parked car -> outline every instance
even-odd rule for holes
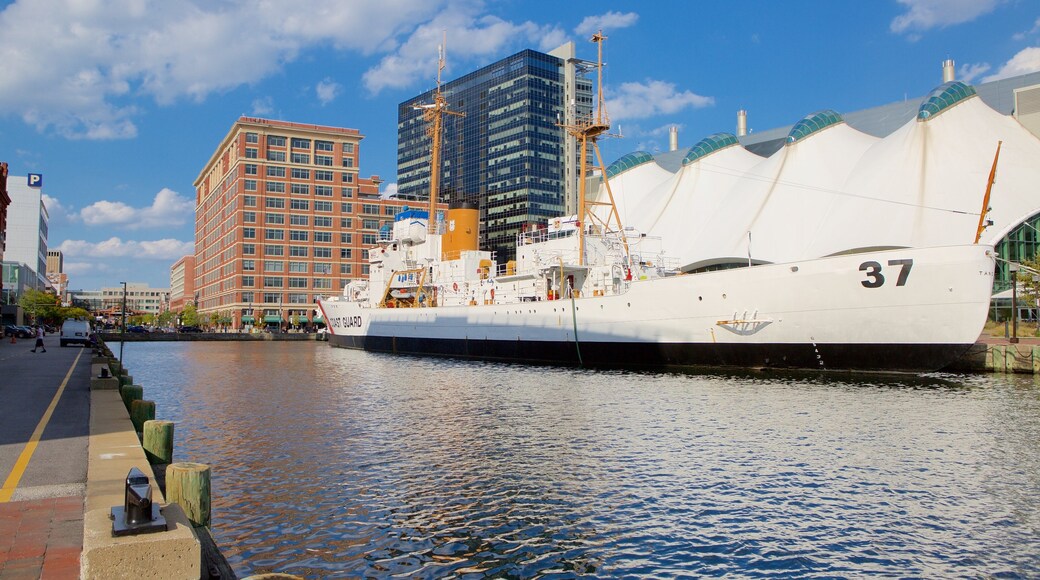
[[[182,326],[178,328],[178,332],[185,333],[200,333],[204,331],[198,326]]]
[[[142,326],[138,325],[130,325],[126,327],[126,332],[131,333],[149,333],[148,329]]]
[[[91,331],[89,322],[85,320],[73,319],[69,319],[64,322],[61,328],[59,341],[62,348],[70,344],[79,344],[90,347],[90,337]]]
[[[35,333],[27,327],[12,325],[4,325],[4,337],[30,338],[36,335]]]

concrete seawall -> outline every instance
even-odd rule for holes
[[[1006,340],[992,340],[976,343],[963,357],[943,370],[951,372],[1009,373],[1026,374],[1040,374],[1040,346],[1035,339],[1023,339],[1018,343],[1011,343]]]
[[[315,333],[238,333],[234,332],[222,333],[132,333],[104,332],[98,334],[104,342],[113,343],[122,341],[129,342],[174,341],[325,341],[327,335]]]

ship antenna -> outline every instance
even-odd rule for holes
[[[446,39],[445,31],[442,45],[438,45],[438,62],[436,88],[433,95],[434,103],[427,105],[421,105],[414,108],[423,110],[423,117],[427,124],[427,132],[431,138],[430,179],[429,208],[427,228],[428,235],[436,232],[435,222],[436,208],[439,197],[440,174],[441,168],[441,148],[443,116],[448,115],[463,117],[464,113],[448,110],[447,101],[441,89],[441,74],[445,67]]]
[[[580,153],[579,170],[578,214],[579,224],[579,264],[584,266],[585,260],[584,252],[585,233],[588,225],[597,226],[604,234],[615,230],[620,237],[624,248],[626,264],[629,259],[628,244],[621,221],[607,177],[606,170],[598,144],[598,139],[610,130],[609,118],[606,111],[602,77],[603,63],[603,43],[607,38],[600,30],[592,36],[591,41],[597,44],[597,88],[598,94],[596,110],[590,117],[577,118],[573,124],[562,125],[569,135],[578,140]],[[589,164],[588,155],[590,146],[594,153],[607,195],[609,200],[587,199],[586,180]],[[596,206],[605,206],[610,208],[605,219],[595,213]]]

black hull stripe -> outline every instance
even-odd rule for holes
[[[589,367],[616,368],[717,367],[759,368],[764,367],[833,370],[928,372],[942,369],[962,356],[972,344],[772,344],[684,343],[651,343],[581,342],[581,365]],[[329,335],[330,344],[339,347],[397,354],[518,362],[522,363],[578,366],[580,361],[573,342],[466,340],[444,339]]]

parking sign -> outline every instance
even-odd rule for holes
[[[30,187],[42,187],[43,180],[42,178],[42,174],[29,173],[27,179],[27,185]]]

